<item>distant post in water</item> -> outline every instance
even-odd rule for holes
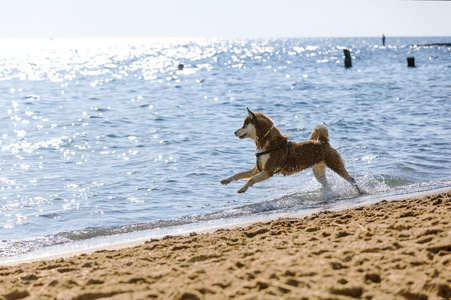
[[[344,51],[345,61],[344,59],[345,67],[348,68],[352,67],[351,55],[349,50],[347,49],[342,50]]]
[[[382,44],[385,48],[385,39],[386,41],[385,35],[382,35]]]
[[[415,62],[414,57],[407,57],[408,68],[409,67],[415,67]]]

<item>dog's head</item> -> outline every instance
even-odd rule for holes
[[[274,125],[274,122],[267,116],[261,113],[254,113],[247,108],[248,115],[245,119],[242,127],[235,132],[235,135],[241,139],[250,138],[256,141],[263,136],[269,132]]]

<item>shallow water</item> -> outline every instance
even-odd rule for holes
[[[310,170],[289,177],[277,176],[253,187],[244,195],[235,193],[244,182],[222,186],[218,181],[239,171],[251,168],[255,162],[253,141],[236,139],[232,133],[242,125],[246,107],[269,115],[281,130],[295,141],[306,140],[314,126],[324,122],[328,126],[332,145],[342,153],[349,171],[369,195],[406,190],[423,190],[451,185],[451,117],[451,46],[418,47],[411,45],[445,41],[445,38],[387,38],[388,47],[379,47],[380,39],[284,39],[264,40],[186,39],[0,40],[1,139],[0,174],[0,257],[15,255],[50,245],[96,237],[248,216],[263,216],[278,213],[308,210],[311,206],[330,209],[338,199],[342,206],[355,202],[353,187],[329,171],[331,191],[325,191],[314,179]],[[351,49],[353,67],[345,70],[343,62],[343,48]],[[415,56],[416,68],[408,68],[406,59]],[[183,70],[176,69],[179,63],[186,65]]]

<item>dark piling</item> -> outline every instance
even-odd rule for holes
[[[345,67],[348,68],[352,67],[352,63],[351,58],[350,50],[346,49],[342,50],[344,51],[345,61],[344,59]]]

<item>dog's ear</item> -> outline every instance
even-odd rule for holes
[[[246,107],[248,114],[248,115],[251,120],[255,118],[256,118],[255,114],[247,108]]]

